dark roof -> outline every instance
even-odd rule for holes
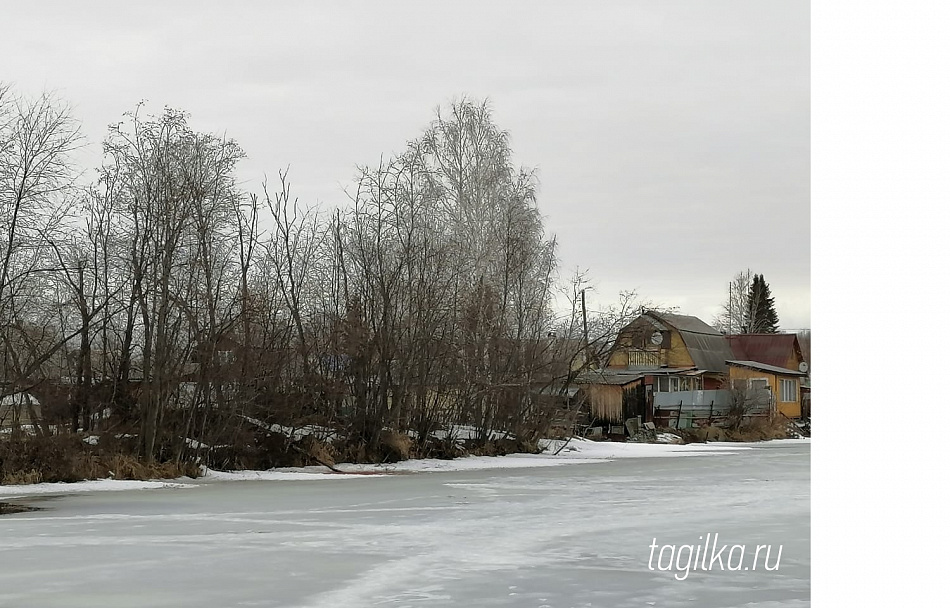
[[[786,334],[742,334],[725,336],[736,358],[744,360],[753,361],[775,366],[783,366],[787,364],[790,354],[794,352],[802,353],[796,334],[784,333]]]
[[[718,336],[722,336],[721,333],[698,318],[693,316],[668,313],[648,312],[644,314],[660,319],[681,332],[690,332],[694,333]]]
[[[661,320],[678,331],[682,338],[696,367],[714,372],[724,373],[728,371],[726,360],[735,358],[734,354],[724,335],[698,318],[693,316],[665,313],[648,312],[647,315],[652,316]]]
[[[722,335],[717,336],[681,331],[680,333],[694,363],[698,367],[711,371],[724,373],[728,371],[726,361],[734,356],[728,343]]]
[[[798,371],[776,366],[766,364],[755,361],[739,360],[730,360],[726,362],[730,365],[740,366],[782,375],[805,376],[806,374]]]

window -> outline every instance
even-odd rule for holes
[[[751,392],[765,390],[770,390],[768,379],[764,378],[751,378],[747,379],[738,378],[730,380],[732,388],[739,390],[746,390]]]
[[[781,397],[781,402],[797,402],[797,390],[796,381],[794,380],[780,379]]]
[[[658,376],[656,392],[696,391],[702,390],[702,379],[698,377]]]

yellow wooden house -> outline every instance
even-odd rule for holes
[[[771,394],[771,405],[773,410],[789,418],[801,418],[801,379],[806,376],[806,372],[771,365],[754,361],[736,360],[728,360],[730,383],[735,387],[740,381],[753,389],[768,388]]]
[[[699,370],[703,381],[700,385],[684,387],[675,390],[689,390],[718,389],[724,380],[728,379],[728,368],[725,361],[734,358],[733,353],[725,336],[695,316],[646,311],[620,331],[610,354],[606,369],[635,371],[649,369],[670,369]]]

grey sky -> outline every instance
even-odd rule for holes
[[[249,154],[240,171],[249,188],[288,165],[300,201],[339,205],[356,166],[399,150],[431,121],[435,107],[463,94],[491,98],[497,123],[509,131],[517,161],[538,169],[540,206],[559,242],[564,276],[577,266],[587,268],[598,286],[598,302],[610,302],[620,290],[636,289],[643,297],[710,320],[724,299],[731,275],[746,268],[766,275],[785,329],[810,326],[809,89],[809,6],[806,1],[653,1],[558,4],[550,2],[285,2],[3,3],[5,34],[0,40],[0,78],[28,95],[52,88],[72,105],[89,143],[82,162],[95,163],[106,126],[145,98],[152,113],[167,105],[190,111],[194,129],[229,133]]]

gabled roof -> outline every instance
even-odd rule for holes
[[[689,332],[693,333],[717,336],[722,336],[721,333],[698,318],[694,316],[669,313],[647,312],[644,314],[660,319],[681,332]]]
[[[696,367],[714,372],[726,373],[728,369],[725,361],[736,357],[724,335],[698,318],[693,316],[668,313],[648,312],[644,314],[660,320],[677,330],[682,338]]]
[[[781,367],[766,364],[755,361],[739,360],[731,360],[726,362],[730,365],[745,367],[753,369],[781,375],[798,376],[805,376],[805,373]]]
[[[754,361],[775,366],[782,366],[787,365],[790,354],[794,352],[801,356],[801,349],[796,335],[788,332],[783,334],[749,334],[727,335],[726,338],[736,358],[743,360]]]

